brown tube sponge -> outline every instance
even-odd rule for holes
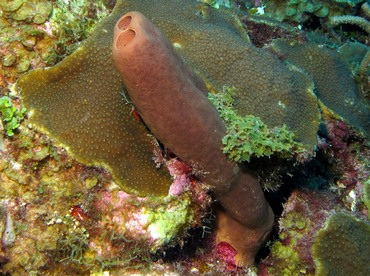
[[[200,178],[213,187],[224,209],[220,215],[218,235],[220,241],[228,241],[238,252],[237,257],[241,264],[248,264],[252,262],[256,253],[265,239],[271,228],[273,217],[271,210],[265,199],[259,183],[253,175],[243,172],[235,162],[230,161],[222,151],[222,138],[226,133],[226,128],[217,111],[207,98],[207,91],[204,82],[189,68],[175,51],[168,39],[143,15],[137,12],[128,12],[115,25],[113,47],[113,57],[116,65],[123,79],[130,97],[144,121],[154,135],[167,147],[186,162],[202,171]]]
[[[186,65],[174,50],[167,38],[145,17],[137,12],[129,12],[119,20],[115,27],[113,54],[116,65],[122,76],[129,95],[146,124],[155,136],[167,147],[179,157],[188,163],[197,167],[204,172],[207,177],[207,182],[212,185],[218,187],[230,181],[238,171],[237,165],[229,160],[221,151],[222,145],[221,139],[225,135],[226,131],[224,124],[217,112],[206,96],[207,92],[204,82],[190,69]]]

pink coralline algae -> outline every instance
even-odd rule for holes
[[[279,236],[278,240],[274,241],[271,247],[271,253],[269,257],[262,261],[258,268],[260,268],[259,275],[280,275],[280,273],[287,275],[298,275],[301,273],[308,275],[313,275],[315,268],[312,256],[311,249],[316,232],[322,227],[325,221],[330,215],[335,203],[333,194],[320,194],[310,191],[296,190],[290,196],[288,200],[285,204],[283,213],[278,222]]]
[[[190,177],[189,178],[190,173],[191,175],[192,169],[190,166],[183,162],[175,158],[174,158],[165,163],[170,173],[174,180],[170,187],[169,192],[169,194],[176,196],[178,196],[183,192],[189,189],[192,181]]]
[[[117,260],[115,266],[123,266],[125,262],[130,266],[134,266],[146,259],[150,259],[152,254],[172,245],[176,245],[178,241],[185,237],[188,229],[201,224],[201,217],[210,200],[204,200],[197,208],[191,207],[197,199],[189,194],[194,187],[190,185],[186,190],[179,190],[179,197],[169,196],[165,198],[147,198],[134,196],[116,189],[104,189],[95,194],[83,207],[74,205],[71,209],[71,214],[79,223],[78,228],[85,229],[88,236],[88,243],[82,258],[85,263],[93,262],[91,258],[107,265],[113,260]],[[138,254],[141,258],[133,258],[132,253]]]
[[[231,245],[225,242],[219,242],[216,247],[217,255],[218,255],[220,260],[221,260],[227,264],[226,271],[233,270],[235,270],[237,266],[235,262],[235,259],[237,252]]]

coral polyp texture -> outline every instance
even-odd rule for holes
[[[94,33],[83,46],[63,62],[53,68],[36,70],[22,77],[18,83],[25,105],[30,107],[30,121],[66,147],[79,160],[87,164],[103,166],[110,170],[117,181],[130,192],[138,191],[142,194],[166,194],[170,183],[170,178],[164,169],[157,169],[152,159],[154,148],[153,144],[154,140],[141,122],[136,120],[131,114],[132,106],[126,102],[121,93],[123,84],[111,59],[111,46],[107,44],[112,38],[112,33],[104,31],[108,28],[104,24],[96,29]],[[111,16],[104,23],[113,26],[117,18]]]
[[[312,248],[314,258],[317,269],[316,271],[317,275],[369,275],[370,271],[369,261],[370,249],[370,224],[355,217],[349,214],[342,213],[338,213],[331,216],[327,221],[325,227],[318,232]]]
[[[335,15],[340,15],[344,12],[349,12],[356,5],[364,1],[362,0],[331,0],[327,1],[317,0],[297,0],[285,1],[267,0],[263,2],[265,6],[265,11],[266,15],[270,16],[278,20],[282,21],[289,20],[297,22],[302,23],[308,20],[314,16],[320,18],[324,18]]]
[[[346,63],[342,61],[338,54],[330,50],[312,43],[299,43],[292,41],[276,40],[273,44],[273,48],[280,54],[282,59],[287,63],[300,68],[313,79],[315,86],[317,95],[324,109],[328,112],[334,113],[333,116],[338,115],[350,124],[360,130],[368,138],[370,134],[370,110],[368,105],[362,97]]]

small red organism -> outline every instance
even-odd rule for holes
[[[133,107],[130,114],[138,121],[141,121],[141,117],[137,110]]]
[[[77,221],[82,222],[88,219],[88,217],[87,215],[82,208],[78,205],[71,207],[70,211],[72,216],[77,220]]]
[[[193,171],[192,170],[191,166],[188,165],[182,161],[181,161],[176,158],[174,158],[167,162],[167,166],[172,176],[179,176],[183,174],[189,174]]]

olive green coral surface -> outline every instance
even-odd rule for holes
[[[281,54],[286,62],[300,68],[313,79],[315,86],[317,95],[321,103],[332,112],[340,116],[351,125],[363,132],[365,136],[369,137],[370,133],[370,110],[368,105],[362,98],[356,84],[348,67],[336,52],[319,46],[314,43],[304,43],[300,44],[295,41],[274,40],[273,47],[279,54]]]
[[[353,6],[357,5],[364,1],[360,0],[297,0],[283,1],[265,0],[266,10],[265,12],[280,21],[287,20],[298,22],[304,22],[315,16],[319,18],[324,18],[344,13],[350,11]]]
[[[325,275],[370,275],[370,269],[369,261],[370,251],[370,224],[351,215],[342,213],[338,213],[331,216],[326,223],[325,227],[318,232],[313,245],[313,254],[317,268],[316,272],[318,276]]]
[[[31,112],[30,121],[70,150],[76,158],[85,163],[93,165],[101,165],[111,170],[117,181],[129,191],[138,191],[142,194],[166,194],[170,183],[170,176],[162,169],[157,169],[152,159],[155,139],[151,137],[143,124],[131,116],[132,106],[121,96],[123,84],[111,58],[111,43],[113,34],[111,30],[122,13],[115,12],[97,27],[93,35],[75,52],[61,63],[51,69],[40,69],[32,72],[21,78],[18,84],[25,105]]]

